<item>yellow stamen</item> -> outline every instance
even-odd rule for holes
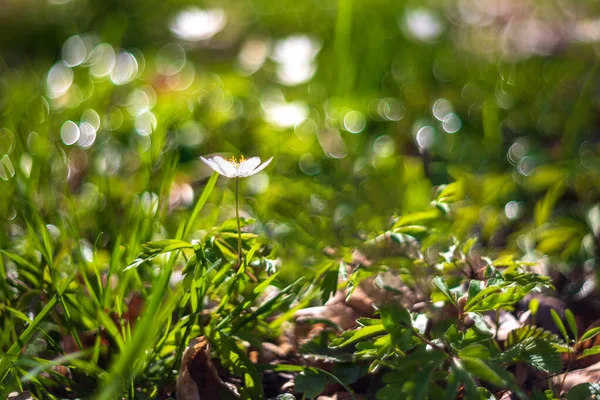
[[[237,160],[235,156],[233,156],[226,161],[229,161],[231,163],[236,167],[237,167],[243,162],[246,160],[244,156],[242,155],[241,154],[239,161]]]

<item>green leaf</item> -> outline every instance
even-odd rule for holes
[[[368,371],[368,365],[361,365],[354,363],[334,363],[332,373],[339,378],[340,381],[347,385],[351,384],[357,381],[361,376],[365,375]]]
[[[361,326],[381,325],[382,324],[382,320],[380,319],[363,317],[357,319],[356,322]]]
[[[534,297],[534,298],[531,299],[528,305],[528,307],[531,312],[532,316],[536,316],[539,306],[539,299]]]
[[[413,213],[405,215],[399,218],[397,222],[394,224],[393,229],[409,225],[414,225],[417,223],[422,223],[431,220],[439,218],[442,214],[439,210],[434,208],[427,211]]]
[[[326,272],[320,285],[322,290],[321,299],[322,303],[328,302],[329,298],[335,295],[337,291],[339,269],[333,268]]]
[[[548,343],[542,340],[536,339],[526,346],[525,347],[525,351],[522,356],[523,360],[538,370],[551,373],[560,372],[562,369],[562,361],[559,353]]]
[[[125,345],[121,334],[118,328],[112,319],[101,309],[97,310],[98,315],[98,319],[105,329],[110,335],[117,345],[117,346],[121,352],[124,349]]]
[[[522,286],[529,286],[528,291],[532,289],[538,285],[542,285],[549,288],[552,288],[551,281],[550,277],[530,272],[524,271],[522,264],[524,264],[523,262],[519,262],[519,265],[515,265],[508,267],[502,272],[501,276],[504,282],[509,283],[515,283]]]
[[[17,254],[3,250],[0,250],[0,254],[1,253],[5,255],[19,266],[18,273],[28,281],[35,287],[40,287],[42,280],[41,269],[29,261]]]
[[[495,267],[505,267],[514,266],[515,264],[514,258],[513,255],[508,255],[501,257],[493,261],[492,264]]]
[[[458,201],[463,199],[465,196],[464,184],[463,181],[456,181],[451,183],[444,186],[437,196],[436,201],[440,203],[454,203]]]
[[[2,253],[11,259],[22,268],[26,269],[30,272],[35,274],[39,273],[39,267],[38,267],[31,262],[27,260],[19,255],[5,250],[0,250],[1,254]]]
[[[281,289],[277,295],[269,299],[260,305],[255,311],[236,322],[231,329],[232,333],[237,331],[243,326],[252,320],[256,320],[259,316],[264,314],[268,314],[275,311],[280,304],[279,303],[282,298],[285,300],[285,296],[289,295],[292,291],[303,283],[305,280],[304,276],[293,282],[293,283],[282,289]],[[332,321],[326,320],[327,321],[331,323]]]
[[[443,278],[438,276],[433,279],[434,284],[442,293],[453,305],[457,306],[457,302],[454,296],[451,292]]]
[[[328,383],[328,379],[326,375],[322,374],[317,371],[313,369],[306,369],[296,376],[294,380],[295,384],[295,390],[300,393],[304,393],[306,397],[311,398],[315,398],[321,394],[325,389]]]
[[[526,295],[535,285],[522,286],[517,284],[512,284],[506,287],[492,286],[485,289],[480,292],[465,305],[465,311],[472,312],[482,312],[504,308],[508,308],[512,307]]]
[[[262,246],[261,243],[255,243],[248,252],[245,257],[245,262],[247,266],[250,262],[251,262],[254,255],[257,250]]]
[[[381,321],[388,331],[390,333],[397,329],[398,325],[403,325],[406,327],[412,327],[412,320],[410,314],[402,305],[398,304],[393,304],[385,307],[380,310]]]
[[[193,245],[191,243],[180,240],[168,239],[163,239],[165,240],[152,241],[144,244],[143,246],[146,251],[151,254],[157,253],[165,253],[180,249],[187,248],[193,248]]]
[[[536,338],[529,337],[504,351],[498,359],[499,362],[506,363],[511,363],[517,361],[525,362],[537,369],[546,372],[560,372],[562,369],[562,363],[560,355],[553,346],[553,344],[548,342],[546,338],[542,337]]]
[[[332,341],[329,346],[331,348],[340,348],[348,346],[359,342],[367,339],[371,337],[376,335],[380,335],[386,332],[386,330],[383,324],[378,325],[373,325],[362,327],[356,330],[352,330],[343,332],[340,337],[337,338]]]
[[[395,233],[399,233],[412,236],[416,238],[422,238],[428,231],[429,233],[429,228],[425,226],[419,225],[407,225],[409,226],[404,226],[396,228],[392,231]]]
[[[413,376],[414,377],[405,384],[405,388],[404,390],[408,392],[410,400],[426,400],[428,397],[429,390],[431,386],[431,382],[430,381],[433,374],[439,365],[436,363],[430,363],[423,366],[419,372]],[[406,389],[406,386],[410,381],[411,387]]]
[[[491,361],[485,361],[476,357],[460,357],[460,361],[466,370],[470,374],[494,385],[500,388],[508,388],[522,399],[528,399],[527,395],[517,385],[513,376],[503,367]]]
[[[445,397],[446,400],[452,400],[456,399],[457,394],[460,382],[459,375],[456,370],[454,364],[452,364],[448,375],[446,380],[447,382]]]
[[[543,199],[542,199],[536,203],[534,213],[534,217],[536,224],[538,227],[550,220],[553,211],[556,203],[565,191],[565,185],[563,181],[559,181],[549,189]]]
[[[398,399],[398,395],[402,393],[403,388],[404,384],[404,381],[400,381],[396,382],[390,383],[387,384],[376,392],[376,400],[394,400]]]
[[[191,301],[192,313],[196,313],[198,308],[198,294],[197,281],[192,277],[189,291],[191,299]]]
[[[472,344],[460,350],[458,354],[459,358],[469,357],[474,358],[483,359],[481,360],[486,360],[490,358],[490,353],[487,347],[481,344]]]
[[[525,325],[521,327],[513,330],[512,330],[507,337],[506,346],[507,349],[513,346],[530,338],[537,338],[545,341],[549,343],[558,344],[563,344],[564,342],[559,337],[559,336],[552,332],[544,330],[543,328],[532,325]]]
[[[496,398],[490,391],[485,388],[481,387],[478,387],[477,390],[479,392],[480,398],[482,400],[496,400]]]
[[[492,328],[480,313],[470,312],[466,314],[473,320],[474,324],[472,328],[469,328],[465,334],[465,340],[469,339],[471,341],[482,341],[490,338],[494,336],[494,332]]]
[[[576,400],[589,399],[595,396],[600,396],[600,383],[595,383],[585,382],[587,383],[582,383],[575,386],[571,388],[567,394],[566,399],[569,400]]]
[[[17,318],[19,318],[20,319],[28,324],[30,324],[32,321],[29,317],[20,311],[8,306],[6,306],[3,308]]]
[[[479,293],[485,288],[485,286],[484,282],[477,280],[474,279],[470,281],[468,291],[468,298],[471,299],[477,295]]]
[[[222,329],[225,325],[229,324],[232,320],[240,316],[243,311],[249,309],[252,304],[261,293],[271,284],[273,280],[277,277],[278,273],[270,276],[254,288],[252,292],[245,297],[243,302],[239,304],[230,312],[227,315],[224,319],[219,322],[215,329],[218,330]]]
[[[580,339],[580,342],[590,339],[600,334],[600,327],[596,327],[588,329],[585,333],[584,331],[584,333]]]
[[[390,305],[380,310],[381,320],[386,330],[391,336],[394,343],[404,351],[406,351],[410,347],[412,335],[412,320],[409,312],[405,308],[398,304],[396,305]]]
[[[572,312],[568,309],[565,312],[565,317],[569,326],[570,329],[573,334],[573,337],[577,340],[578,336],[579,337],[577,325],[575,318]]]
[[[481,400],[477,391],[477,387],[471,375],[465,368],[462,363],[462,360],[457,359],[453,359],[450,367],[453,373],[457,376],[458,380],[464,382],[465,392],[465,396],[466,400]],[[453,400],[456,396],[456,390],[452,395]],[[449,392],[446,392],[448,397]]]
[[[507,382],[495,371],[481,359],[473,357],[465,357],[461,356],[460,359],[464,367],[468,372],[477,377],[488,382],[500,387],[506,386]]]
[[[569,338],[565,327],[560,317],[554,309],[551,309],[550,312],[551,312],[551,316],[555,324],[564,338],[565,342],[569,343]]]
[[[585,358],[585,357],[593,355],[598,354],[600,353],[600,345],[598,345],[591,348],[587,349],[586,348],[583,352],[578,358],[578,359]]]
[[[263,390],[263,386],[259,375],[254,365],[245,353],[240,349],[232,338],[222,332],[212,331],[212,334],[209,335],[211,343],[217,348],[220,354],[230,367],[232,367],[236,373],[242,376],[244,384],[243,390],[250,399],[255,400],[260,400],[265,398]]]
[[[456,346],[460,345],[461,342],[464,337],[464,333],[459,331],[456,324],[451,324],[448,328],[444,333],[444,338],[446,338],[452,345]]]
[[[491,286],[480,290],[476,292],[476,294],[471,297],[471,287],[469,287],[469,298],[465,306],[465,311],[474,311],[470,308],[477,308],[482,299],[495,293],[501,292],[502,288],[499,286]],[[479,311],[481,310],[476,310]]]
[[[393,362],[394,369],[403,373],[408,369],[417,366],[422,366],[429,363],[434,363],[439,365],[449,357],[447,353],[441,350],[436,349],[434,348],[429,350],[425,344],[421,344],[416,349],[406,356],[399,358]]]

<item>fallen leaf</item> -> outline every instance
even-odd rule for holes
[[[179,375],[177,381],[177,400],[223,400],[238,399],[239,395],[234,387],[223,382],[210,358],[210,347],[206,338],[202,336],[191,341],[183,353]]]
[[[561,394],[567,393],[570,389],[579,384],[584,383],[593,383],[600,382],[600,362],[599,362],[588,367],[558,375],[552,378],[553,384],[561,389]]]

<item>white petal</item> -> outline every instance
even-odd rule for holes
[[[261,161],[259,157],[252,157],[252,158],[245,160],[241,162],[238,168],[238,173],[240,177],[242,177],[249,176],[255,168],[259,165]]]
[[[238,176],[237,170],[235,166],[231,163],[219,156],[217,156],[213,158],[214,162],[218,165],[221,170],[223,175],[229,178],[233,178],[237,176]]]
[[[207,159],[203,157],[200,157],[202,161],[206,164],[212,169],[220,174],[224,175],[223,171],[220,168],[212,159]]]
[[[257,168],[252,171],[248,176],[254,175],[261,171],[269,165],[273,158],[274,157],[271,157],[265,162]]]

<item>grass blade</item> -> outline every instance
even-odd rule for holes
[[[46,316],[58,302],[60,297],[69,285],[75,275],[72,275],[63,285],[57,294],[53,296],[50,300],[37,316],[33,319],[26,329],[22,332],[17,341],[12,345],[4,356],[0,360],[0,383],[4,381],[14,363],[17,359],[22,348],[32,337],[38,330],[40,325]]]
[[[189,233],[192,227],[194,222],[208,199],[213,190],[215,185],[218,178],[218,173],[214,172],[209,180],[200,197],[193,211],[186,224],[185,228],[181,237],[186,237]]]

